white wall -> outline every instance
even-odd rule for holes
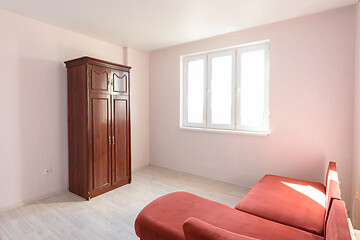
[[[353,176],[352,180],[353,184],[352,189],[353,197],[358,190],[360,193],[360,70],[359,66],[360,62],[360,4],[357,4],[356,9],[356,41],[355,48],[356,46],[355,66],[355,76],[354,99],[354,145],[353,168],[353,173],[352,171]],[[356,204],[356,211],[354,215],[355,221],[353,224],[358,228],[360,227],[360,206],[358,201]]]
[[[348,204],[351,198],[351,169],[353,150],[353,111],[355,15],[355,6],[345,8],[228,34],[151,52],[150,59],[150,163],[156,165],[188,172],[246,186],[252,187],[264,174],[269,173],[309,180],[324,182],[326,168],[328,161],[336,161],[339,169],[343,197]],[[272,133],[267,136],[253,136],[234,134],[179,130],[180,82],[179,56],[182,55],[247,43],[270,38],[270,125]]]
[[[0,86],[0,186],[1,193],[0,202],[0,209],[4,209],[40,196],[66,189],[68,184],[67,125],[67,97],[66,70],[63,61],[86,55],[123,64],[123,48],[94,39],[5,11],[0,9],[0,71],[1,75]],[[148,101],[147,97],[148,85],[146,77],[140,73],[143,69],[148,72],[148,56],[138,51],[129,50],[135,54],[131,56],[129,63],[133,64],[134,74],[130,77],[133,82],[131,90],[132,111],[132,127],[135,134],[133,141],[133,165],[137,167],[148,162],[147,149],[137,153],[137,146],[144,148],[148,143],[148,127],[136,119],[143,116],[143,112],[148,112],[148,104],[141,104]],[[55,171],[48,175],[43,174],[44,168],[51,168]],[[138,128],[143,129],[144,137],[139,133]],[[145,85],[138,84],[144,80]]]

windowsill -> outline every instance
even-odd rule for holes
[[[270,131],[264,132],[257,132],[245,131],[237,130],[217,129],[205,128],[187,127],[181,126],[180,129],[183,130],[197,131],[206,132],[222,133],[239,134],[245,135],[262,136],[266,136],[270,134]]]

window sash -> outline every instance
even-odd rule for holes
[[[240,116],[241,112],[241,108],[237,105],[236,114],[236,130],[254,132],[269,132],[269,47],[268,42],[264,44],[260,44],[252,46],[245,47],[239,48],[237,50],[237,87],[236,91],[237,93],[237,97],[236,101],[240,106],[241,99],[241,61],[242,53],[250,52],[258,50],[264,50],[264,58],[265,62],[264,71],[265,76],[264,77],[264,103],[263,124],[260,126],[250,126],[242,125]]]
[[[207,70],[206,72],[207,66],[206,55],[198,55],[196,56],[188,57],[184,59],[184,77],[185,81],[183,83],[183,113],[183,124],[184,126],[193,127],[206,127],[206,98],[207,92],[206,88]],[[204,78],[203,80],[204,84],[204,89],[203,110],[203,123],[188,122],[188,63],[197,60],[203,60],[204,64],[204,70],[203,68]]]
[[[236,81],[235,80],[235,50],[230,50],[226,51],[221,51],[214,53],[208,55],[208,61],[207,65],[208,67],[207,90],[208,95],[207,100],[207,110],[208,108],[207,115],[207,127],[211,128],[222,129],[234,129],[235,127],[235,88]],[[231,66],[232,70],[231,77],[231,104],[230,108],[231,108],[230,124],[218,124],[212,123],[212,105],[211,107],[212,101],[212,91],[211,87],[212,75],[212,59],[216,58],[217,57],[227,56],[230,55],[231,57]]]

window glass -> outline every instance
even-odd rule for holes
[[[240,92],[240,125],[249,126],[262,126],[264,123],[265,95],[265,80],[264,82],[265,74],[265,50],[257,50],[256,51],[242,52],[241,57]]]
[[[204,92],[205,94],[204,87],[204,59],[200,59],[193,61],[189,61],[187,65],[187,80],[188,78],[187,87],[187,107],[188,111],[187,116],[187,121],[190,123],[204,123],[203,115],[204,117]]]
[[[211,104],[210,102],[211,110],[211,124],[219,124],[230,125],[232,117],[232,73],[232,55],[227,55],[225,56],[213,57],[211,60]]]

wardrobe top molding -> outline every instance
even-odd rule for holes
[[[118,69],[126,71],[128,71],[132,68],[129,66],[123,65],[111,62],[98,59],[86,56],[67,61],[64,62],[66,66],[66,68],[68,68],[76,66],[86,64],[90,64],[105,67],[109,68]]]

